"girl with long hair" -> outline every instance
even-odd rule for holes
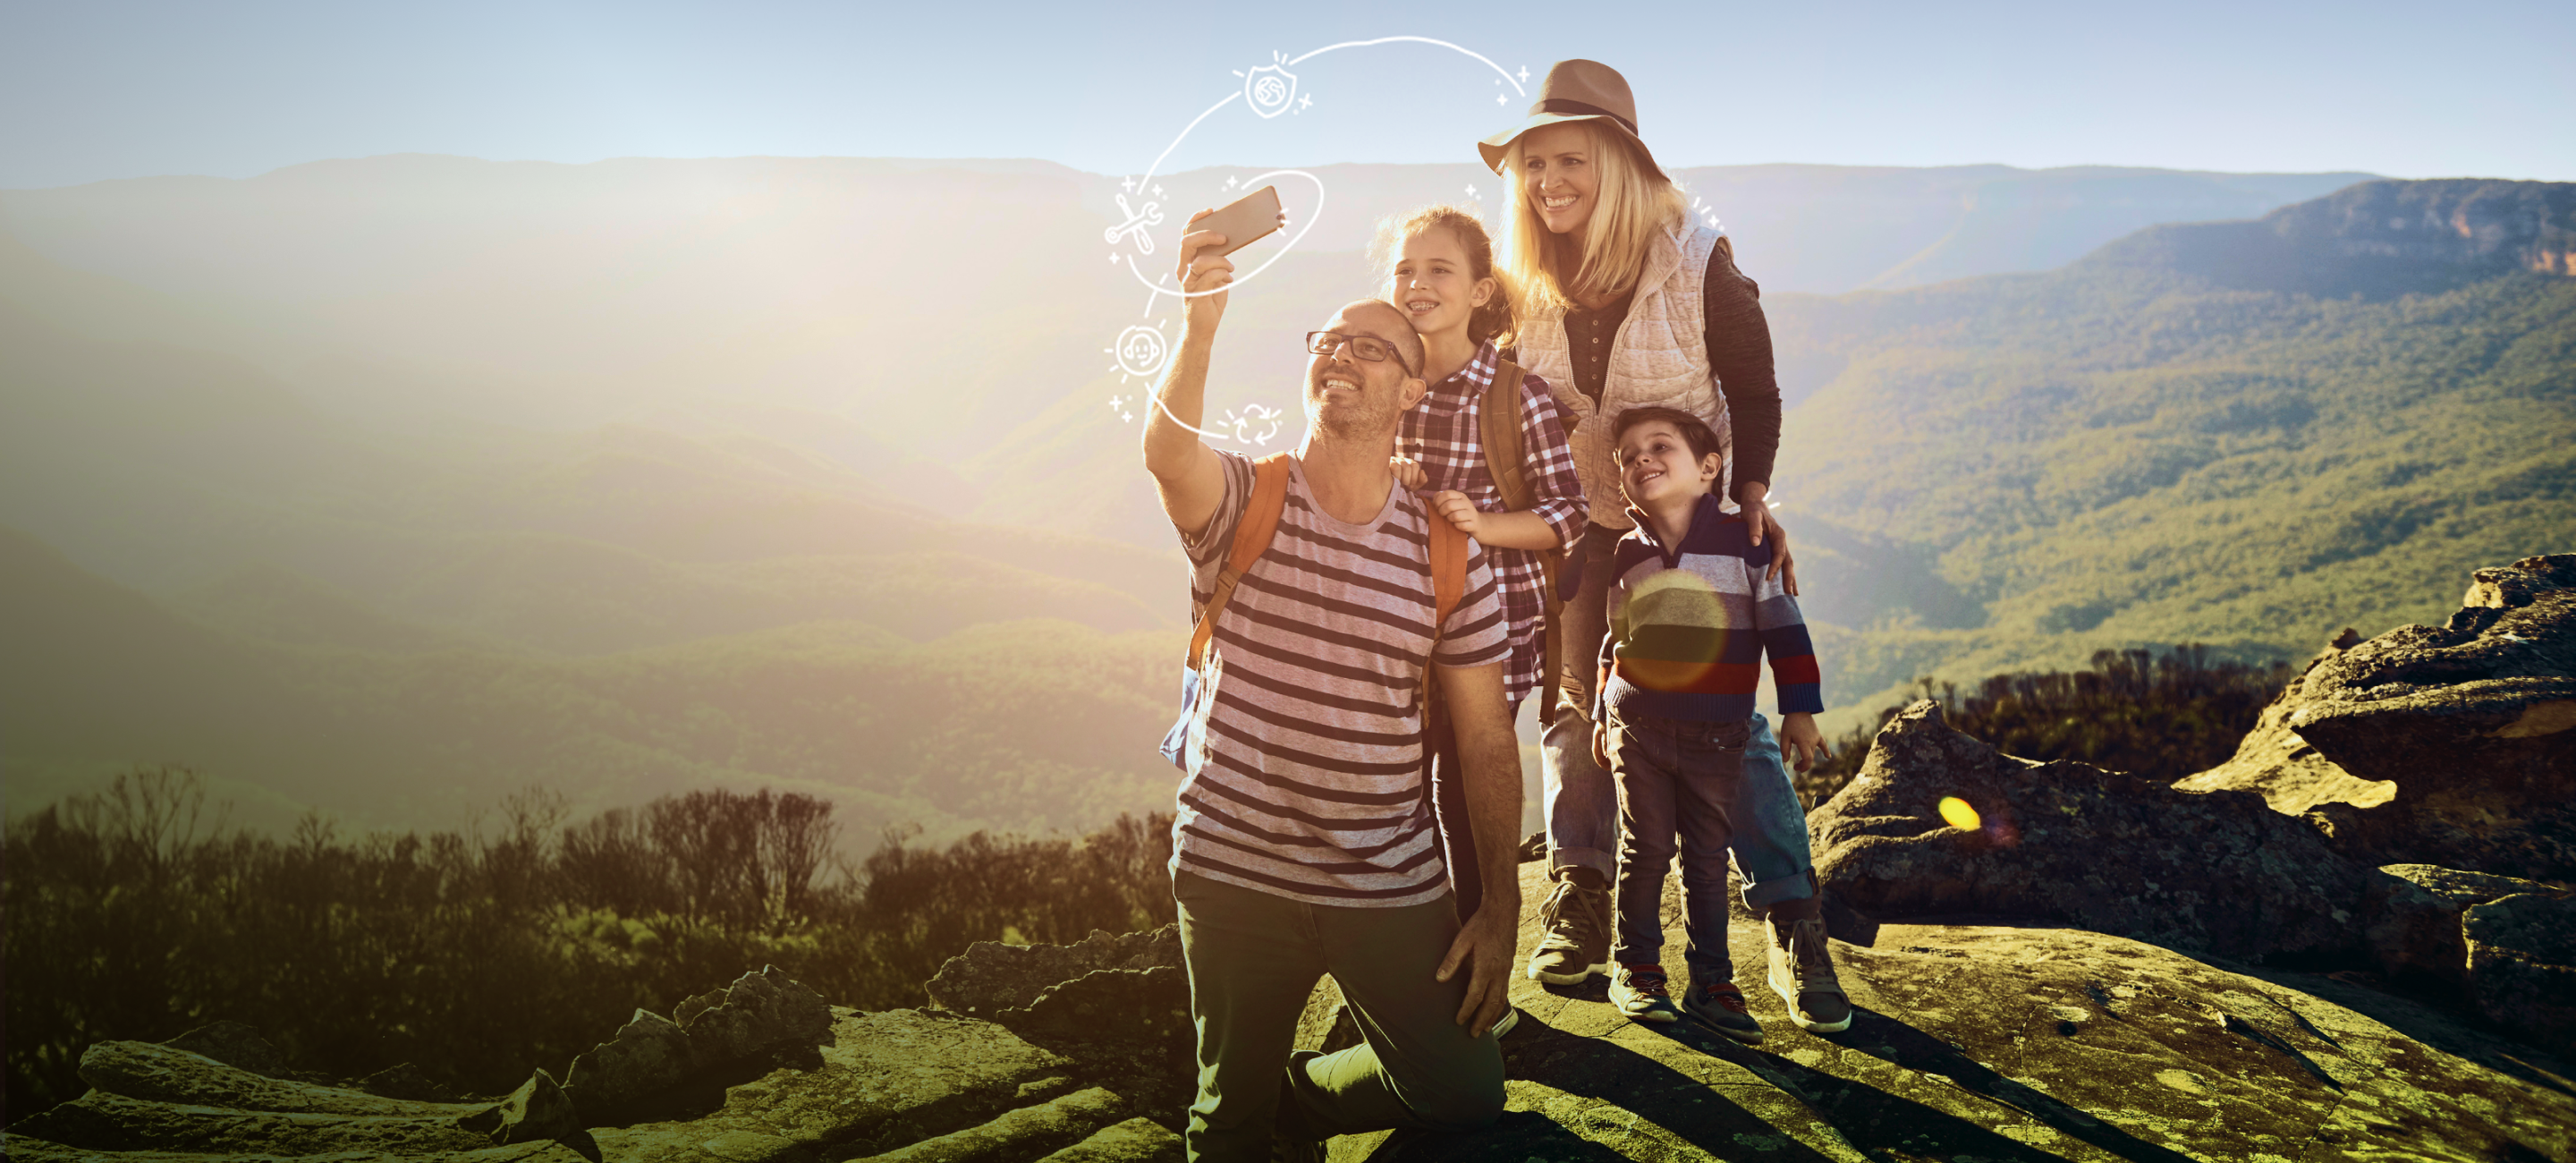
[[[1529,693],[1555,680],[1544,672],[1547,610],[1557,564],[1585,533],[1588,510],[1550,384],[1504,358],[1512,320],[1512,298],[1495,265],[1492,241],[1473,211],[1445,205],[1425,207],[1382,222],[1373,249],[1387,300],[1404,313],[1424,342],[1425,397],[1404,415],[1398,435],[1398,475],[1410,490],[1429,491],[1433,510],[1483,545],[1499,586],[1511,645],[1504,676],[1511,717]],[[1461,918],[1473,915],[1481,900],[1470,828],[1465,828],[1455,739],[1435,707],[1426,739],[1432,782]],[[1488,454],[1513,457],[1509,465],[1492,464]]]
[[[1615,878],[1620,818],[1613,780],[1595,760],[1587,717],[1603,638],[1612,547],[1633,523],[1622,507],[1612,428],[1619,413],[1638,407],[1673,407],[1704,420],[1719,435],[1724,469],[1719,495],[1737,506],[1755,544],[1770,544],[1788,592],[1797,593],[1785,540],[1766,503],[1781,417],[1770,340],[1755,284],[1735,267],[1731,244],[1717,231],[1693,222],[1686,199],[1639,138],[1634,100],[1623,76],[1596,61],[1568,60],[1553,65],[1525,121],[1480,143],[1480,152],[1509,189],[1500,268],[1516,293],[1516,358],[1550,385],[1567,418],[1577,475],[1590,502],[1589,528],[1567,571],[1579,584],[1562,611],[1563,699],[1544,736],[1545,808],[1554,889],[1542,912],[1548,930],[1527,971],[1541,982],[1574,983],[1610,968],[1610,881]],[[1754,715],[1731,849],[1747,906],[1765,921],[1770,983],[1799,1027],[1826,1033],[1848,1027],[1850,1010],[1827,953],[1804,816],[1766,720]],[[1732,983],[1694,981],[1691,1011],[1730,1010],[1721,1032],[1750,1040],[1761,1036]],[[1821,736],[1786,739],[1804,769],[1822,750]]]

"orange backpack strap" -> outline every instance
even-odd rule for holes
[[[1469,555],[1469,536],[1438,514],[1428,514],[1430,566],[1433,574],[1435,615],[1433,634],[1435,655],[1438,641],[1450,617],[1464,596]]]
[[[1256,460],[1253,492],[1235,530],[1226,562],[1221,568],[1191,640],[1186,666],[1194,671],[1202,668],[1217,620],[1245,574],[1270,545],[1283,512],[1290,476],[1290,454],[1283,451]]]

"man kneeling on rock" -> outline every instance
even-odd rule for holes
[[[1318,1158],[1329,1136],[1395,1128],[1467,1130],[1497,1118],[1505,1101],[1499,1040],[1519,912],[1513,833],[1521,814],[1519,753],[1503,708],[1507,630],[1493,573],[1469,538],[1433,546],[1449,529],[1397,483],[1389,465],[1400,418],[1425,392],[1420,341],[1402,313],[1378,300],[1353,302],[1307,338],[1306,441],[1293,453],[1256,461],[1199,440],[1207,370],[1233,269],[1215,232],[1196,229],[1182,240],[1180,275],[1189,293],[1183,332],[1144,432],[1144,457],[1193,567],[1193,615],[1218,610],[1193,647],[1199,683],[1176,755],[1188,773],[1177,798],[1172,866],[1196,1029],[1199,1088],[1185,1136],[1191,1159]],[[1485,897],[1473,917],[1458,921],[1423,780],[1422,693],[1432,675],[1456,728]],[[1322,974],[1332,974],[1365,1042],[1331,1055],[1292,1050],[1299,1017]],[[1230,563],[1242,525],[1257,539],[1271,514],[1277,525],[1247,569]]]

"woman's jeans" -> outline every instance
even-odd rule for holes
[[[1661,910],[1663,882],[1677,852],[1681,858],[1681,902],[1687,943],[1685,957],[1695,984],[1731,981],[1733,973],[1727,943],[1726,850],[1733,838],[1732,817],[1743,772],[1750,725],[1743,721],[1699,721],[1625,716],[1612,712],[1609,739],[1623,831],[1615,885],[1616,939],[1611,957],[1622,965],[1660,964],[1664,933]]]
[[[1564,665],[1559,708],[1542,736],[1543,802],[1552,873],[1577,866],[1596,870],[1606,883],[1616,876],[1619,833],[1617,792],[1608,773],[1593,762],[1588,713],[1598,673],[1598,655],[1607,632],[1606,603],[1615,544],[1623,532],[1594,524],[1575,551],[1582,563],[1581,590],[1562,608]],[[1814,896],[1810,873],[1812,862],[1804,812],[1782,760],[1780,748],[1763,715],[1751,717],[1730,849],[1746,906],[1757,911],[1774,903]]]

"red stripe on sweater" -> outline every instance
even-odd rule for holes
[[[1618,673],[1633,685],[1646,690],[1665,693],[1722,694],[1749,694],[1757,691],[1760,674],[1759,663],[1717,663],[1674,661],[1621,657],[1616,662]]]

